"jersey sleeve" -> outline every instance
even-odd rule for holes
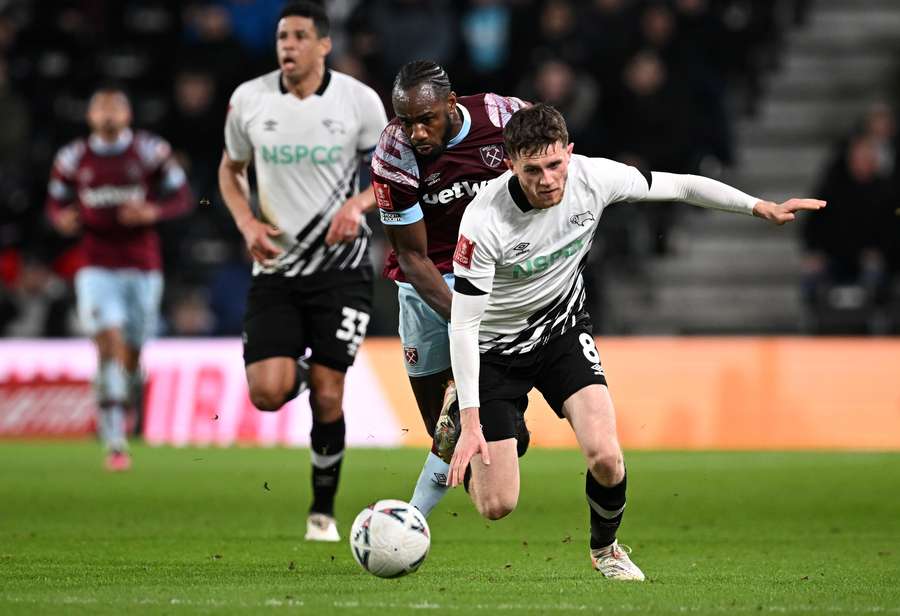
[[[625,201],[638,201],[646,199],[650,189],[651,175],[642,171],[635,167],[604,158],[583,158],[586,162],[587,173],[591,183],[602,188],[606,198],[606,203],[613,203]]]
[[[412,148],[402,131],[399,123],[393,121],[384,128],[373,155],[371,166],[372,183],[381,220],[384,225],[406,225],[414,223],[423,218],[424,214],[418,200],[418,191],[420,182],[418,165]]]
[[[484,97],[485,110],[489,119],[493,125],[503,129],[513,114],[520,109],[530,106],[530,104],[516,97],[507,97],[492,93],[486,93]]]
[[[375,91],[366,86],[362,86],[360,96],[355,99],[357,104],[361,120],[357,148],[359,152],[368,154],[375,148],[378,143],[381,134],[388,122],[383,103]]]
[[[481,213],[474,209],[469,209],[464,213],[460,226],[458,241],[453,257],[454,275],[459,279],[464,279],[478,291],[489,294],[492,288],[499,251],[496,245],[494,234],[490,232],[490,225],[485,222]]]
[[[245,112],[244,89],[240,86],[233,94],[230,100],[225,123],[225,148],[229,158],[234,161],[249,162],[252,157],[253,149],[244,118]]]
[[[85,146],[82,141],[78,141],[61,148],[55,158],[51,171],[47,194],[46,207],[48,214],[52,215],[61,208],[75,201],[77,194],[75,176],[79,162],[85,151]]]

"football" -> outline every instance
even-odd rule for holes
[[[353,523],[350,534],[350,547],[355,560],[362,568],[376,576],[387,578],[399,577],[416,571],[424,561],[430,548],[430,531],[425,518],[418,509],[403,501],[392,499],[383,499],[374,503],[359,513]]]

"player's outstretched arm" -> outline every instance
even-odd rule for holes
[[[224,151],[218,172],[219,186],[223,199],[233,218],[237,227],[244,237],[248,250],[255,261],[263,263],[278,256],[282,251],[268,238],[280,235],[281,231],[275,227],[257,220],[251,211],[249,197],[249,181],[247,175],[248,162],[232,160]]]
[[[651,175],[649,190],[638,199],[649,201],[681,201],[702,207],[756,216],[780,225],[795,219],[795,213],[802,210],[817,210],[826,206],[824,201],[813,199],[792,199],[780,204],[759,199],[721,182],[706,177],[686,174],[677,174],[653,171]]]
[[[814,211],[826,207],[826,202],[822,200],[803,198],[792,198],[780,204],[769,201],[759,201],[753,208],[753,215],[770,221],[779,226],[792,221],[796,218],[795,212],[803,210]]]

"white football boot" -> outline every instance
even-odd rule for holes
[[[632,550],[627,546],[620,546],[616,540],[610,545],[602,549],[591,550],[590,554],[593,568],[600,572],[605,578],[620,580],[641,581],[645,580],[644,574],[631,560],[628,555]]]
[[[310,513],[307,520],[307,528],[305,536],[305,540],[309,541],[332,542],[336,542],[340,541],[340,536],[337,529],[335,519],[331,516],[320,513]]]

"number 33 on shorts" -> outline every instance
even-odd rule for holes
[[[582,347],[583,356],[592,364],[592,368],[597,376],[605,376],[603,368],[600,363],[600,357],[593,338],[591,335],[585,332],[580,334],[579,341]]]
[[[338,340],[347,341],[347,352],[351,357],[355,356],[365,335],[370,318],[370,314],[345,306],[342,310],[343,319],[335,335]]]

